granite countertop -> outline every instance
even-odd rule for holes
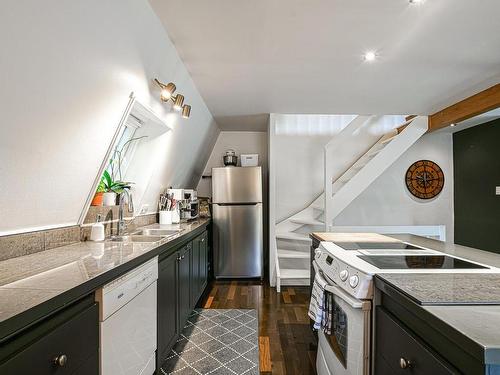
[[[421,308],[445,324],[482,347],[484,351],[484,363],[500,365],[500,327],[498,323],[500,319],[500,274],[485,273],[451,274],[424,273],[416,274],[382,274],[376,276],[407,296]],[[495,267],[500,267],[500,255],[468,247],[421,237],[413,235],[391,235],[391,237],[416,245],[432,249]]]
[[[382,279],[402,292],[415,302],[421,305],[470,305],[479,304],[500,305],[500,274],[455,274],[451,273],[441,274],[437,273],[399,274],[382,274],[377,275]]]
[[[127,271],[128,265],[132,268],[138,265],[133,261],[147,260],[159,254],[159,248],[163,245],[170,243],[194,231],[198,228],[207,225],[210,219],[201,219],[191,222],[168,225],[152,224],[142,228],[178,229],[182,230],[173,236],[163,238],[159,242],[149,243],[124,243],[107,241],[101,242],[82,242],[11,259],[0,262],[0,338],[4,337],[20,324],[9,324],[14,319],[34,308],[49,302],[56,297],[61,296],[76,288],[87,284],[92,288],[88,292],[112,280],[105,280],[107,275],[111,276],[113,270]]]

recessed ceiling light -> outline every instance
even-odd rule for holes
[[[366,52],[364,56],[365,61],[369,61],[370,62],[375,60],[376,58],[376,53],[372,51],[368,51],[370,52]]]
[[[424,0],[410,0],[408,1],[412,4],[420,4],[424,2]]]

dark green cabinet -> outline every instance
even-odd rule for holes
[[[395,317],[380,306],[376,310],[376,335],[375,374],[405,374],[409,372],[415,374],[451,375],[458,373],[454,369],[415,336]]]
[[[159,265],[158,294],[158,334],[157,365],[158,369],[167,358],[171,349],[183,328],[188,317],[206,288],[208,281],[208,233],[205,231],[186,244],[180,245],[172,254],[160,256]]]
[[[207,244],[208,240],[208,235],[206,232],[193,240],[192,244],[191,265],[191,302],[194,307],[206,288],[208,278],[208,248]]]
[[[192,244],[191,242],[179,251],[178,271],[179,271],[178,283],[179,299],[179,322],[181,330],[184,325],[184,323],[192,309],[191,294],[191,282],[190,267],[192,251]]]
[[[82,374],[91,375],[99,373],[99,334],[98,305],[93,302],[93,295],[85,301],[79,302],[35,326],[25,333],[19,335],[1,349],[2,361],[0,365],[0,375],[7,375],[13,374],[24,375],[38,374],[43,375],[56,374],[65,375]]]
[[[157,315],[158,332],[162,332],[158,336],[158,350],[157,352],[158,364],[163,363],[166,359],[172,346],[175,342],[180,332],[179,325],[179,320],[177,308],[178,275],[177,266],[179,254],[180,253],[176,252],[164,258],[160,258],[159,265],[159,274],[157,287],[158,289],[158,297],[157,301],[158,307],[158,317]]]

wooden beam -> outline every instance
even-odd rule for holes
[[[429,117],[429,132],[431,132],[448,126],[454,123],[458,123],[494,109],[500,107],[500,84],[496,84],[496,85],[461,101],[442,110],[430,116]]]

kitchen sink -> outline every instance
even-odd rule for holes
[[[174,235],[182,231],[181,229],[172,230],[164,229],[150,228],[152,229],[142,229],[134,233],[134,235],[153,236],[159,236],[166,237]]]
[[[150,235],[137,235],[133,234],[135,235],[131,235],[117,236],[111,237],[110,241],[115,242],[130,242],[147,243],[151,243],[160,241],[164,237],[158,235],[154,236]]]

